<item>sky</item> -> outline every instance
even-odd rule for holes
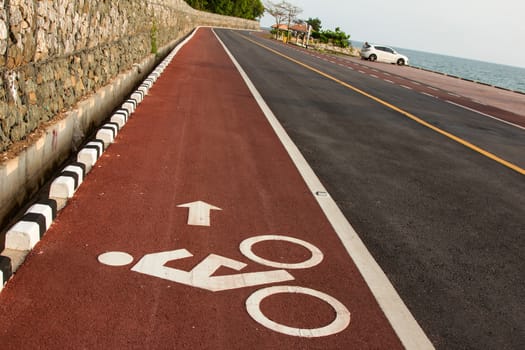
[[[304,11],[298,17],[305,20],[318,17],[321,21],[322,28],[334,30],[337,26],[351,36],[350,40],[365,41],[403,48],[435,53],[521,67],[525,67],[525,0],[365,0],[286,0],[287,2],[299,7]],[[266,13],[261,20],[261,26],[268,27],[275,23],[275,19]],[[273,0],[275,4],[281,0]]]

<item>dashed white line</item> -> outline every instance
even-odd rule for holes
[[[390,76],[392,75],[388,73],[384,73],[385,76]]]
[[[370,76],[374,78],[378,78],[378,76],[371,74]]]
[[[446,101],[446,102],[453,105],[464,109],[484,116],[504,123],[515,127],[520,129],[525,130],[525,127],[523,127],[519,125],[513,123],[499,118],[488,114],[477,110],[457,103],[447,100]]]
[[[460,97],[460,96],[454,93],[448,92],[448,95],[455,97]]]
[[[394,84],[394,82],[390,80],[386,79],[384,79],[384,81],[389,83]]]
[[[360,73],[365,74],[366,74],[364,71],[360,70],[359,71]]]
[[[428,96],[432,98],[438,98],[436,96],[429,94],[425,92],[422,92],[422,94]]]
[[[428,88],[435,91],[440,91],[438,89],[431,86],[427,86]]]
[[[412,88],[408,86],[404,85],[400,85],[404,88],[410,90],[412,90]]]
[[[478,100],[471,100],[474,102],[484,106],[487,106],[487,104]]]

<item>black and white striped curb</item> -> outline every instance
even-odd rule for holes
[[[133,93],[124,101],[119,109],[115,111],[108,121],[98,129],[94,139],[89,142],[78,152],[76,161],[66,166],[52,182],[49,191],[48,197],[38,201],[31,206],[17,223],[16,223],[7,231],[5,241],[5,249],[0,254],[0,292],[5,284],[12,276],[18,267],[14,262],[18,260],[19,253],[26,254],[31,251],[44,235],[51,225],[57,214],[74,194],[103,153],[115,140],[118,134],[128,121],[136,109],[148,94],[148,92],[170,63],[179,50],[192,38],[196,31],[195,31],[172,50],[170,54],[156,67]]]

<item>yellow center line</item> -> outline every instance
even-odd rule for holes
[[[499,157],[494,154],[483,149],[461,138],[439,128],[408,112],[366,92],[317,69],[262,44],[243,35],[237,34],[243,38],[273,53],[299,65],[324,77],[350,89],[379,103],[391,109],[424,126],[440,134],[461,144],[466,147],[487,157],[525,176],[525,169],[522,168]]]

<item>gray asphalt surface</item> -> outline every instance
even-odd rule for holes
[[[218,34],[234,55],[336,201],[394,285],[435,346],[440,349],[525,349],[525,307],[525,286],[523,281],[525,241],[525,180],[524,176],[425,127],[392,110],[254,44],[233,31],[217,30]],[[374,95],[521,167],[525,166],[525,130],[487,118],[427,96],[305,54],[243,32],[247,36]]]

